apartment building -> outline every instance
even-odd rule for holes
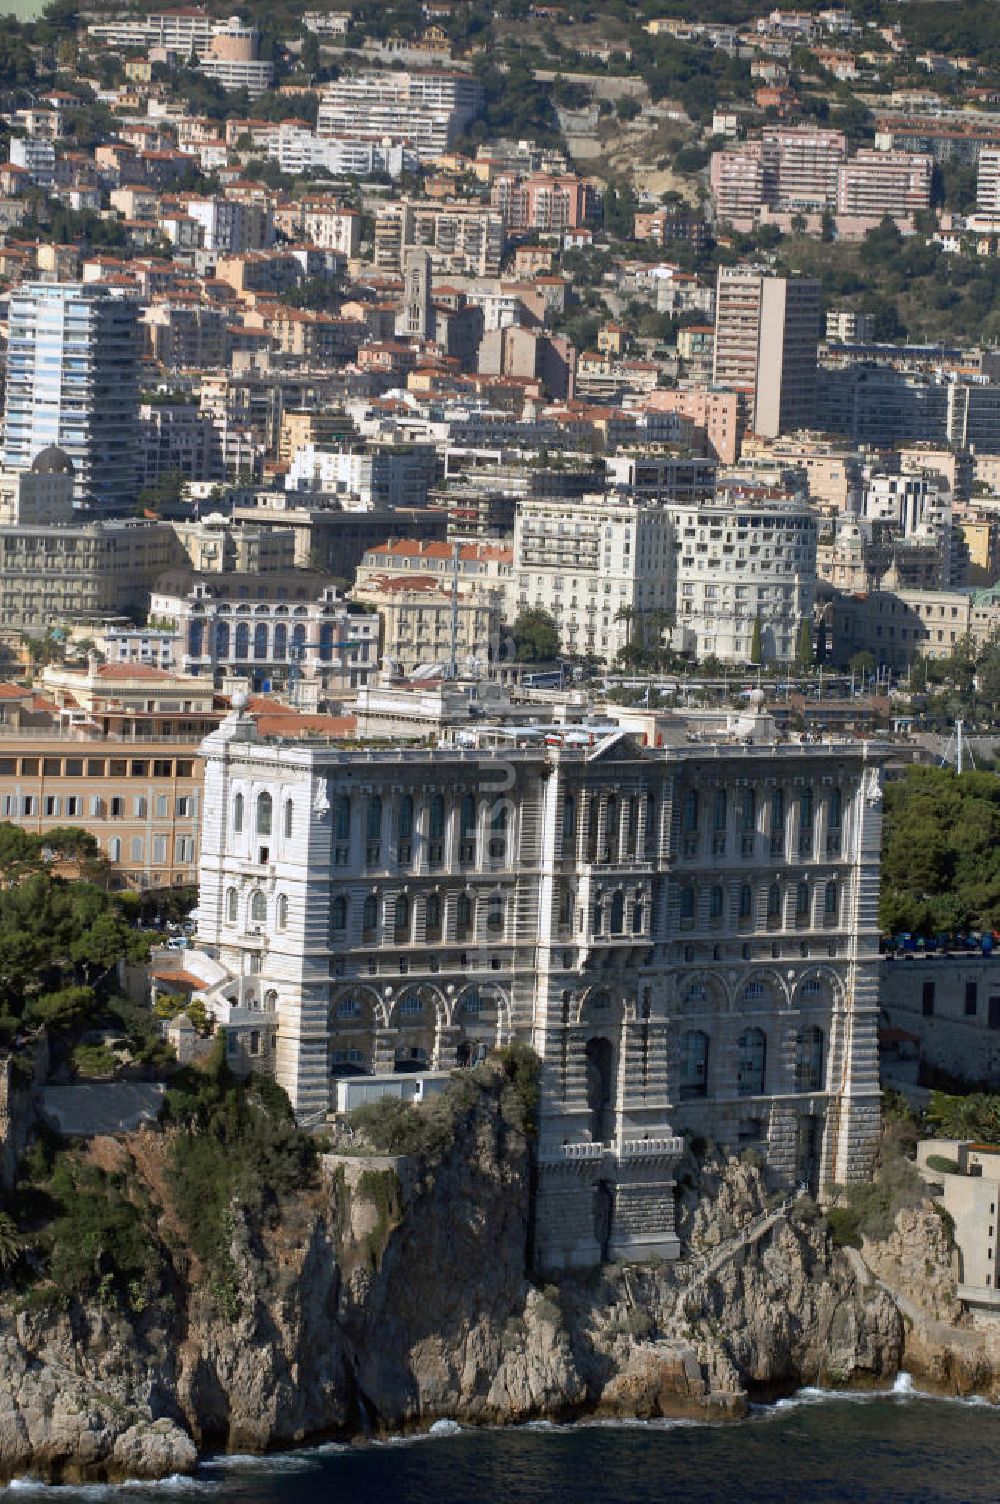
[[[278,1078],[303,1122],[323,1118],[344,1075],[454,1068],[515,1037],[529,1041],[542,1058],[535,1257],[544,1268],[584,1265],[606,1258],[677,1257],[673,1182],[686,1128],[734,1152],[754,1148],[778,1184],[824,1186],[868,1177],[879,1138],[877,905],[883,748],[856,740],[825,744],[778,743],[772,718],[757,707],[707,745],[692,745],[684,722],[664,726],[656,749],[615,730],[584,747],[551,734],[547,744],[369,750],[265,740],[248,714],[233,715],[207,741],[198,943],[226,969],[207,999],[216,1016],[255,1019]]]
[[[505,244],[503,220],[498,210],[465,203],[433,204],[404,200],[386,205],[376,213],[374,240],[374,264],[377,271],[402,272],[408,251],[422,249],[428,253],[434,274],[448,273],[471,277],[495,277],[499,275]]]
[[[817,354],[820,325],[821,294],[818,280],[803,277],[783,278],[769,276],[752,266],[720,267],[717,284],[713,383],[746,392],[755,433],[772,437],[792,429],[812,427],[815,416]]]
[[[28,472],[0,472],[0,626],[40,636],[51,630],[146,608],[152,582],[177,559],[178,544],[168,523],[112,519],[85,521],[72,508],[72,470],[60,451],[42,451]]]
[[[129,510],[135,503],[138,472],[137,414],[138,402],[138,344],[136,303],[93,283],[28,283],[17,288],[10,296],[5,396],[4,457],[9,468],[27,469],[40,452],[56,446],[71,462],[77,501],[109,513]]]
[[[319,136],[380,139],[386,136],[409,139],[422,161],[429,161],[447,151],[462,132],[482,111],[484,98],[481,84],[470,74],[455,71],[431,70],[424,72],[388,70],[380,73],[367,73],[339,79],[323,92],[319,106],[317,128]]]
[[[929,208],[934,163],[932,156],[898,151],[880,151],[862,148],[839,171],[836,192],[836,214],[878,221],[886,215],[899,220],[912,220],[914,215]]]
[[[439,460],[435,445],[428,443],[399,444],[373,443],[370,449],[329,449],[310,443],[295,451],[286,479],[286,489],[291,492],[313,492],[349,496],[363,506],[420,506],[426,502],[429,489],[438,480]]]
[[[673,635],[674,647],[699,659],[710,656],[747,665],[754,659],[755,637],[759,637],[761,662],[791,662],[795,657],[802,622],[811,620],[816,583],[817,516],[806,504],[761,492],[757,495],[735,489],[728,495],[723,491],[710,503],[673,504],[670,509],[676,534],[676,624]]]
[[[519,502],[515,524],[513,570],[509,615],[512,621],[524,609],[542,608],[556,620],[562,653],[597,657],[609,663],[631,642],[658,642],[674,599],[673,532],[669,514],[662,506],[619,495],[584,495],[569,509],[558,499],[528,496]]]
[[[243,678],[253,690],[304,682],[325,695],[364,685],[377,668],[379,626],[377,617],[349,607],[323,574],[302,570],[267,575],[226,573],[197,574],[178,570],[161,578],[151,596],[150,615],[159,623],[169,622],[177,640],[173,656],[182,671],[209,685],[225,676]]]
[[[506,230],[517,233],[529,231],[546,232],[559,232],[590,223],[599,213],[601,202],[600,194],[594,185],[572,173],[559,174],[533,173],[524,176],[514,173],[503,173],[494,178],[489,201],[499,211]]]
[[[228,321],[222,310],[193,301],[171,300],[152,304],[142,312],[142,328],[150,353],[157,364],[168,370],[189,369],[217,369],[225,366],[227,353]]]
[[[1000,217],[1000,146],[994,148],[984,149],[979,154],[977,173],[977,208],[981,214],[993,217]]]

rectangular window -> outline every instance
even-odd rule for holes
[[[935,982],[929,981],[922,984],[922,1016],[927,1017],[933,1016],[934,1012],[935,992]]]
[[[154,835],[153,846],[153,860],[154,864],[164,864],[167,860],[167,839],[166,835],[160,834]]]
[[[130,851],[132,861],[140,863],[143,861],[144,843],[142,837],[133,837],[131,841]]]
[[[166,818],[168,813],[168,797],[165,795],[157,795],[155,798],[155,814],[157,818]]]

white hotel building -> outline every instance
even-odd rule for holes
[[[759,706],[711,745],[688,742],[684,722],[669,723],[655,751],[616,731],[591,744],[393,749],[263,739],[251,717],[235,713],[207,739],[198,941],[226,972],[208,1001],[224,1021],[258,1020],[253,1037],[303,1122],[320,1122],[332,1104],[336,1077],[458,1067],[515,1036],[531,1044],[543,1060],[536,1262],[552,1268],[616,1257],[676,1256],[673,1185],[683,1130],[764,1155],[774,1183],[842,1183],[869,1175],[879,1131],[877,909],[883,748],[858,741],[803,745],[777,742],[772,719]]]

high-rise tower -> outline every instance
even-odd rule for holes
[[[7,466],[26,469],[39,452],[55,444],[74,462],[76,503],[111,513],[126,511],[134,504],[138,471],[137,382],[138,358],[136,304],[101,287],[76,283],[25,284],[11,295],[5,409],[4,455]]]

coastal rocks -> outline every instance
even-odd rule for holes
[[[146,1377],[141,1370],[102,1373],[99,1364],[90,1360],[65,1323],[59,1323],[42,1346],[20,1340],[7,1321],[0,1332],[0,1483],[27,1474],[47,1482],[118,1482],[127,1478],[154,1479],[193,1471],[197,1453],[191,1437],[172,1418],[154,1416],[148,1393],[140,1397],[135,1391]]]
[[[441,1419],[489,1425],[578,1416],[739,1416],[752,1398],[815,1382],[883,1382],[895,1374],[903,1348],[902,1322],[890,1297],[831,1249],[825,1223],[809,1201],[769,1215],[764,1175],[754,1162],[716,1158],[687,1164],[677,1215],[686,1249],[701,1251],[694,1263],[607,1267],[538,1286],[529,1279],[531,1149],[500,1078],[479,1073],[452,1107],[451,1146],[429,1155],[328,1154],[319,1183],[286,1199],[266,1217],[233,1210],[225,1269],[202,1268],[181,1248],[171,1256],[171,1298],[141,1318],[113,1317],[98,1309],[34,1317],[0,1345],[0,1475],[23,1473],[94,1481],[187,1471],[199,1446],[257,1452],[321,1438],[425,1429]],[[156,1145],[147,1133],[118,1147],[153,1175]],[[751,1245],[741,1235],[750,1223],[756,1228]]]
[[[962,1308],[957,1298],[952,1244],[942,1218],[932,1204],[924,1203],[916,1207],[906,1207],[898,1211],[890,1237],[880,1242],[865,1240],[863,1254],[866,1265],[894,1291],[910,1300],[929,1316],[938,1321],[954,1322],[961,1316]]]

